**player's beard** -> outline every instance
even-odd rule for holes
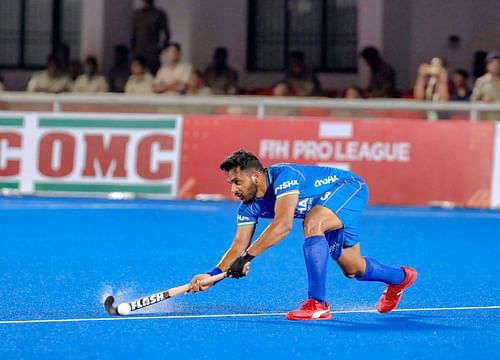
[[[243,203],[248,205],[249,204],[253,202],[255,200],[258,188],[256,184],[253,183],[252,182],[246,195],[244,195]]]

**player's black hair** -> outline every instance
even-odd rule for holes
[[[226,158],[220,165],[220,169],[226,171],[226,172],[239,167],[241,170],[254,169],[258,171],[263,171],[264,169],[259,159],[253,154],[245,150],[241,149],[236,151]]]

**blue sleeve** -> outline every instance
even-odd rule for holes
[[[250,206],[243,204],[241,204],[237,212],[237,225],[239,226],[252,225],[257,223],[258,221],[258,215],[254,212]]]
[[[275,176],[273,180],[273,187],[274,193],[277,199],[283,196],[291,194],[299,194],[301,185],[305,182],[305,178],[303,174],[299,171],[290,166],[284,165],[280,170]]]

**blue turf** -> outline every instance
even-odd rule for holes
[[[302,359],[329,358],[341,359],[378,358],[434,359],[438,358],[471,359],[500,358],[500,309],[401,312],[384,315],[373,313],[342,313],[333,315],[334,320],[326,322],[289,322],[282,315],[259,317],[176,318],[180,315],[233,314],[283,312],[295,308],[308,292],[299,221],[287,239],[255,260],[249,277],[241,280],[227,279],[204,294],[180,296],[152,307],[141,318],[169,314],[175,318],[59,323],[14,324],[1,321],[41,319],[76,319],[109,318],[102,309],[101,298],[111,291],[121,300],[128,300],[186,282],[192,274],[210,269],[230,244],[234,229],[236,204],[186,201],[123,201],[38,198],[0,198],[0,279],[2,304],[0,310],[0,359],[57,359],[138,358],[176,358],[211,359],[222,356],[233,356],[239,359],[272,358]],[[402,207],[369,207],[362,218],[362,252],[389,264],[415,266],[420,273],[417,282],[405,295],[400,305],[402,309],[500,305],[499,259],[500,251],[500,211],[448,210]],[[334,310],[363,310],[373,308],[383,288],[382,284],[360,282],[344,279],[334,263],[330,260],[327,296]]]

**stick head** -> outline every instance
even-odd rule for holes
[[[114,301],[114,297],[113,296],[109,296],[105,299],[104,303],[104,307],[107,313],[111,315],[118,315],[117,308],[113,306]]]

